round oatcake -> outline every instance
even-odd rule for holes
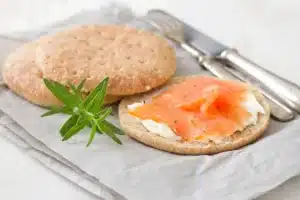
[[[36,64],[35,60],[36,56],[36,49],[38,45],[38,41],[27,43],[19,48],[9,55],[4,64],[2,73],[5,84],[13,91],[24,98],[33,103],[42,106],[61,105],[61,103],[46,87],[43,81],[43,73],[40,68]],[[112,96],[108,95],[105,99],[105,104],[110,104],[122,98],[116,96]]]
[[[119,105],[119,114],[120,124],[122,128],[127,134],[129,136],[147,145],[161,150],[179,154],[188,154],[192,155],[207,154],[213,154],[238,149],[255,141],[262,136],[268,126],[270,119],[270,106],[262,94],[254,87],[249,85],[249,90],[251,90],[255,96],[257,101],[259,102],[264,109],[265,113],[263,114],[259,113],[257,124],[248,126],[242,131],[237,131],[230,136],[219,138],[219,141],[210,140],[204,141],[190,141],[192,142],[171,139],[162,137],[154,133],[150,132],[144,127],[139,119],[133,116],[128,113],[128,105],[149,99],[156,95],[162,90],[167,87],[181,82],[191,77],[190,75],[185,77],[174,77],[163,86],[145,94],[134,95],[123,99]]]
[[[176,59],[174,51],[165,39],[150,32],[143,30],[139,30],[123,25],[80,25],[57,33],[40,41],[37,50],[37,63],[45,77],[64,83],[70,81],[77,84],[82,78],[87,78],[83,91],[89,91],[97,85],[106,76],[110,77],[107,92],[110,95],[129,95],[144,92],[163,84],[175,73],[176,65]]]

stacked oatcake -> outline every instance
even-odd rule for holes
[[[3,66],[3,77],[4,81],[11,90],[33,103],[42,106],[59,105],[60,103],[45,86],[43,82],[43,78],[51,79],[66,85],[70,82],[77,85],[81,80],[87,79],[83,89],[84,94],[88,94],[97,84],[106,77],[110,77],[105,104],[113,103],[119,100],[124,96],[148,91],[165,83],[174,74],[176,67],[176,60],[175,53],[166,40],[152,33],[120,25],[81,25],[59,32],[55,34],[42,37],[35,41],[29,42],[17,49],[9,55]]]

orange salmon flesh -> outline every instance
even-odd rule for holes
[[[202,138],[206,138],[208,136],[229,136],[238,130],[244,127],[244,123],[251,115],[242,105],[248,90],[246,85],[240,82],[238,82],[223,80],[211,77],[199,77],[195,78],[191,78],[181,83],[173,85],[168,88],[156,96],[153,97],[150,102],[129,111],[130,114],[143,120],[150,119],[160,123],[165,123],[179,136],[184,140],[189,141]]]

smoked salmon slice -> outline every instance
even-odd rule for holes
[[[198,77],[196,78],[191,78],[181,83],[173,85],[168,88],[156,96],[154,96],[150,102],[129,111],[130,114],[144,120],[149,119],[153,120],[159,123],[165,123],[179,136],[184,140],[188,140],[189,141],[210,136],[228,136],[244,127],[244,122],[252,115],[243,107],[242,103],[245,99],[248,90],[245,84],[238,82],[222,80],[211,77]]]

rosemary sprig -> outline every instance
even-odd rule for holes
[[[49,116],[55,114],[62,113],[66,114],[71,115],[66,122],[62,125],[60,129],[60,133],[62,137],[62,141],[66,141],[79,132],[87,126],[91,127],[90,136],[87,145],[88,147],[92,142],[96,133],[105,134],[112,138],[117,144],[122,144],[120,140],[116,135],[124,135],[123,131],[118,128],[106,120],[106,117],[110,115],[112,111],[112,107],[103,107],[104,98],[105,98],[108,81],[110,79],[106,78],[100,82],[94,90],[84,99],[83,99],[81,94],[81,90],[85,83],[85,80],[83,80],[76,86],[68,83],[70,90],[65,86],[55,81],[44,78],[44,82],[47,88],[64,104],[62,107],[54,106],[49,107],[49,111],[43,114],[42,117]]]

